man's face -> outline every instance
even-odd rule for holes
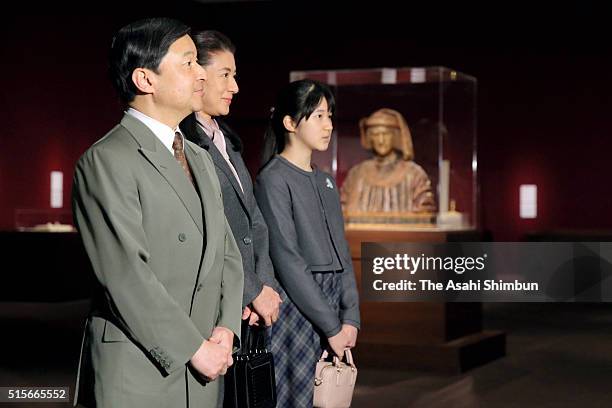
[[[372,147],[375,153],[380,156],[384,157],[388,155],[392,152],[393,146],[393,138],[395,134],[396,130],[392,127],[378,125],[370,127],[366,130],[367,137],[371,141]]]
[[[155,91],[153,95],[156,106],[168,114],[176,117],[179,121],[194,111],[200,111],[203,106],[202,97],[204,90],[204,82],[206,78],[206,72],[197,62],[197,53],[195,45],[189,36],[185,35],[174,42],[160,63],[156,80]]]
[[[203,107],[202,112],[209,116],[223,116],[229,113],[233,96],[237,93],[239,89],[235,78],[236,74],[236,66],[234,56],[230,51],[218,51],[210,54],[210,63],[204,67],[207,75],[207,79],[205,87],[205,93],[203,97]]]

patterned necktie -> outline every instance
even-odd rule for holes
[[[183,169],[186,175],[191,182],[191,183],[195,185],[193,179],[184,151],[183,140],[181,133],[177,132],[176,131],[174,140],[172,145],[174,152],[174,156],[177,160]]]

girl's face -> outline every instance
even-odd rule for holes
[[[300,142],[311,150],[324,151],[328,148],[331,138],[333,128],[332,119],[332,114],[329,110],[327,100],[323,97],[318,106],[308,119],[304,118],[295,129],[295,138],[298,143]]]

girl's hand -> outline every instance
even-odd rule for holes
[[[327,339],[332,350],[337,356],[341,358],[344,354],[344,350],[348,348],[349,339],[345,331],[341,329],[337,334]]]
[[[355,347],[357,338],[358,331],[357,328],[351,325],[347,324],[343,324],[342,327],[341,331],[343,331],[346,335],[348,340],[346,346],[347,348],[351,348]]]

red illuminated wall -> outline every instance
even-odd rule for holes
[[[478,118],[478,147],[482,227],[491,231],[495,240],[520,240],[527,231],[564,228],[585,229],[612,229],[612,199],[607,166],[612,145],[610,120],[612,85],[605,77],[612,67],[609,46],[589,31],[566,33],[560,21],[556,27],[533,21],[520,32],[495,27],[498,21],[485,22],[486,27],[459,32],[449,23],[445,28],[455,36],[451,42],[440,26],[425,32],[427,27],[417,25],[410,33],[404,25],[360,16],[334,27],[341,17],[332,15],[323,33],[296,29],[292,23],[273,18],[273,4],[256,2],[194,7],[184,13],[184,20],[198,27],[216,28],[230,35],[238,47],[237,59],[241,92],[235,100],[230,121],[245,141],[245,160],[253,172],[258,168],[262,132],[277,89],[288,81],[289,70],[444,65],[475,76],[479,81]],[[53,17],[19,18],[1,27],[6,40],[1,43],[3,90],[0,101],[4,127],[0,139],[0,229],[13,229],[15,208],[49,208],[49,174],[53,169],[65,172],[64,204],[69,206],[73,165],[82,152],[117,122],[122,110],[106,78],[105,63],[107,46],[113,31],[124,22],[115,17]],[[518,216],[518,185],[527,183],[538,185],[538,219],[521,221]],[[572,41],[571,35],[583,35],[584,39]],[[296,23],[309,24],[306,17]]]
[[[2,28],[5,35],[1,46],[3,89],[0,105],[3,121],[0,163],[0,229],[13,229],[15,209],[50,209],[50,172],[56,170],[64,172],[64,208],[70,210],[70,190],[74,164],[83,151],[113,125],[120,111],[113,93],[105,80],[105,47],[112,31],[105,19],[89,18],[38,18],[16,19]]]
[[[608,157],[612,147],[610,135],[611,84],[593,73],[609,70],[611,61],[591,55],[572,55],[568,49],[567,54],[531,56],[523,61],[506,60],[504,73],[498,78],[485,75],[481,78],[479,112],[480,131],[479,144],[483,218],[484,225],[494,232],[494,237],[499,240],[518,240],[524,233],[537,230],[575,229],[603,230],[612,228],[612,189],[609,182]],[[519,184],[536,184],[538,188],[538,217],[534,220],[521,220],[518,214]]]

